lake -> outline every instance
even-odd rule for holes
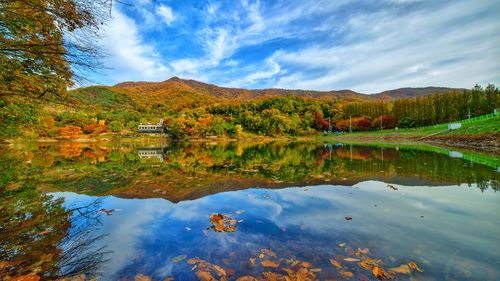
[[[79,143],[75,142],[23,143],[0,147],[0,242],[0,274],[5,280],[34,272],[48,280],[77,275],[82,280],[95,277],[102,280],[323,280],[500,280],[500,158],[494,155],[422,145],[406,144],[357,145],[326,142],[298,142],[241,143],[178,143],[160,142],[136,143]]]

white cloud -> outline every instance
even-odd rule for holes
[[[371,93],[401,87],[438,85],[470,88],[476,83],[499,81],[500,65],[495,58],[500,57],[500,38],[490,36],[499,32],[500,27],[497,21],[487,17],[465,21],[467,17],[479,14],[489,7],[461,2],[431,12],[427,10],[410,14],[402,14],[398,16],[390,12],[381,12],[370,15],[365,14],[351,18],[347,26],[349,43],[335,46],[316,45],[302,50],[285,52],[277,51],[272,57],[280,64],[300,70],[279,78],[276,87],[328,90],[342,88],[351,88],[360,92]],[[308,75],[307,71],[313,69],[324,69],[320,75]],[[457,29],[453,25],[460,21],[464,21]]]
[[[160,54],[158,54],[153,46],[143,41],[141,37],[136,23],[118,10],[114,8],[112,12],[113,18],[111,22],[104,31],[104,36],[102,43],[106,49],[109,55],[106,59],[106,66],[112,68],[106,72],[108,78],[112,83],[127,81],[136,81],[140,80],[155,81],[165,80],[171,74],[169,68],[163,64]]]
[[[160,5],[156,10],[157,14],[160,15],[160,16],[166,24],[170,26],[175,19],[174,15],[171,8],[168,6],[164,5]]]

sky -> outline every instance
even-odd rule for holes
[[[134,0],[131,5],[115,4],[112,13],[113,18],[104,29],[101,42],[108,55],[104,62],[107,69],[93,80],[100,84],[111,85],[126,81],[164,81],[173,76],[226,86],[251,89],[268,88],[323,90],[351,89],[363,93],[375,93],[385,90],[406,87],[440,86],[470,88],[477,83],[484,86],[489,83],[500,84],[500,0],[462,0],[440,1],[400,0],[361,1],[327,0],[323,1],[245,0],[216,1],[211,0]]]

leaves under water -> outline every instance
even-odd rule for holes
[[[219,213],[217,214],[211,214],[210,217],[210,222],[212,225],[208,228],[213,230],[216,232],[235,232],[237,229],[237,220],[234,219],[228,215]]]

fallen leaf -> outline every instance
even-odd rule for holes
[[[291,264],[292,268],[293,267],[300,263],[300,261],[298,260],[294,260]]]
[[[196,258],[192,258],[188,260],[187,261],[188,264],[194,264],[202,262],[203,262],[205,261],[197,257]]]
[[[276,281],[278,280],[280,275],[277,274],[273,272],[262,272],[263,280],[268,281]]]
[[[236,281],[258,281],[258,279],[252,276],[248,275],[247,276],[243,276],[238,278]]]
[[[320,268],[313,268],[309,270],[312,272],[320,272],[323,270]]]
[[[360,261],[360,259],[354,258],[345,258],[342,260],[349,262],[356,262]]]
[[[396,273],[409,274],[411,273],[410,267],[406,264],[403,264],[398,267],[390,268],[388,271]]]
[[[249,259],[251,265],[254,266],[255,266],[256,262],[256,258],[253,258],[253,257]]]
[[[139,274],[135,276],[135,281],[152,281],[151,277],[140,274]]]
[[[182,261],[188,256],[184,255],[181,255],[177,256],[173,258],[172,257],[172,262],[175,263],[177,263]]]
[[[354,276],[354,274],[352,272],[343,270],[339,272],[343,277],[345,277],[350,278]]]
[[[374,266],[372,270],[372,274],[377,278],[380,280],[393,279],[394,277],[392,273],[390,272],[385,272],[383,268],[378,266]]]
[[[342,243],[338,244],[338,246],[342,248],[346,246],[346,243]]]
[[[359,252],[360,255],[365,255],[369,253],[369,249],[367,248],[363,248],[365,249],[358,248],[357,252],[356,250],[356,256]]]
[[[352,217],[347,216],[346,215],[345,220],[352,220]]]
[[[338,261],[334,259],[330,259],[330,263],[337,268],[341,268],[342,266]]]
[[[301,265],[306,268],[308,268],[312,266],[313,265],[309,262],[302,262]]]
[[[265,257],[264,253],[260,253],[259,256],[260,259],[263,259]]]
[[[206,271],[198,271],[197,270],[196,275],[200,281],[217,281],[211,274],[210,272]]]
[[[261,263],[262,266],[267,267],[277,268],[279,266],[279,262],[270,260],[265,259],[267,260],[263,260]]]
[[[174,279],[174,278],[170,276],[165,278],[161,281],[173,281]]]
[[[407,265],[412,269],[416,270],[420,272],[423,272],[423,270],[421,270],[415,262],[409,262]]]

